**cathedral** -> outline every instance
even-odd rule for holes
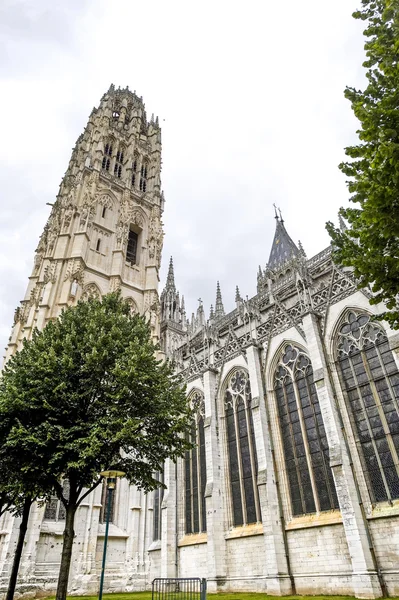
[[[333,263],[330,246],[311,258],[292,240],[281,215],[276,213],[274,235],[267,264],[258,269],[256,296],[244,298],[237,287],[234,310],[226,315],[219,283],[214,306],[207,315],[201,302],[190,318],[186,315],[183,296],[178,292],[171,258],[165,288],[158,290],[162,246],[164,198],[161,186],[161,132],[157,118],[147,119],[143,100],[131,91],[111,86],[91,115],[73,150],[71,159],[39,242],[25,296],[17,310],[5,360],[14,354],[36,326],[39,330],[69,305],[119,289],[132,308],[147,319],[161,355],[171,359],[187,385],[187,398],[196,416],[187,434],[197,445],[175,464],[167,461],[159,478],[167,486],[147,495],[119,479],[111,512],[105,583],[105,592],[148,590],[154,577],[206,577],[209,591],[254,591],[273,595],[302,594],[338,594],[369,598],[399,594],[399,334],[372,316],[384,311],[384,305],[369,306],[370,290],[358,290],[351,270]],[[32,510],[19,573],[18,592],[49,596],[56,588],[66,513],[55,496],[48,504],[37,503]],[[71,594],[97,593],[105,532],[104,509],[108,489],[96,489],[77,510],[69,588]],[[18,532],[19,519],[6,512],[0,522],[0,564],[2,592],[6,588]]]

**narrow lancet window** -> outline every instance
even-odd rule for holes
[[[114,175],[119,178],[121,178],[123,166],[124,155],[123,150],[122,151],[121,149],[117,151],[114,168]]]
[[[140,181],[139,188],[141,192],[146,192],[147,186],[147,171],[148,167],[146,162],[145,161],[141,167],[140,174]]]
[[[104,156],[102,162],[102,169],[108,171],[109,171],[110,166],[110,162],[112,155],[112,144],[109,142],[107,142],[104,149]]]

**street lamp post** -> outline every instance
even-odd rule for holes
[[[124,477],[125,473],[115,468],[111,468],[107,470],[100,473],[107,481],[108,496],[106,510],[106,524],[104,542],[102,565],[100,581],[99,600],[102,600],[105,570],[107,545],[109,526],[110,514],[112,502],[112,497],[115,487],[116,482],[116,478]]]

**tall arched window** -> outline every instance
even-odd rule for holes
[[[399,498],[399,373],[385,333],[379,324],[370,321],[370,316],[350,309],[346,314],[339,328],[336,341],[336,350],[342,386],[344,390],[352,425],[357,434],[356,440],[363,466],[372,502],[377,502]]]
[[[141,167],[140,174],[140,180],[139,187],[140,191],[145,192],[146,192],[147,186],[147,177],[148,165],[146,161],[144,161]]]
[[[131,184],[132,182],[132,188],[134,189],[136,185],[136,181],[138,164],[138,156],[136,155],[135,154],[134,159],[132,165],[132,179]]]
[[[205,532],[206,530],[206,521],[205,498],[206,474],[205,440],[204,431],[204,420],[205,408],[203,395],[200,392],[196,391],[190,396],[189,400],[195,412],[195,419],[192,423],[191,430],[187,435],[190,441],[194,443],[195,447],[191,450],[186,452],[185,459],[185,530],[187,534]]]
[[[233,525],[237,526],[260,522],[261,518],[257,482],[257,459],[252,416],[250,384],[248,374],[243,368],[233,372],[228,378],[224,401],[229,462],[229,473],[233,514]]]
[[[108,171],[109,171],[110,166],[110,162],[112,155],[112,142],[107,142],[105,145],[104,151],[104,155],[102,163],[102,169]]]
[[[338,508],[338,501],[329,460],[328,446],[322,417],[313,378],[313,370],[309,358],[297,348],[289,344],[283,348],[275,374],[274,385],[284,452],[285,466],[289,485],[293,515],[306,514]]]
[[[121,178],[122,170],[123,169],[124,153],[123,147],[120,147],[116,154],[114,169],[114,175],[119,178]]]

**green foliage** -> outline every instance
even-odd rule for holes
[[[340,169],[350,179],[347,183],[351,196],[350,200],[356,207],[340,208],[340,214],[350,225],[345,232],[328,223],[327,228],[333,242],[335,260],[343,265],[352,267],[361,288],[369,285],[374,293],[371,303],[385,302],[389,310],[384,316],[394,328],[399,328],[399,314],[396,298],[399,292],[399,4],[397,0],[362,0],[362,9],[354,13],[354,18],[366,21],[365,35],[367,39],[365,45],[367,59],[364,63],[368,83],[363,91],[348,87],[344,95],[350,100],[355,116],[360,120],[359,144],[344,149],[350,160],[341,164]]]
[[[184,390],[169,364],[157,361],[148,325],[141,316],[131,315],[128,305],[116,294],[111,294],[100,300],[90,300],[66,309],[57,320],[48,323],[42,331],[35,331],[32,337],[5,367],[0,384],[0,420],[8,434],[2,450],[12,457],[19,457],[21,472],[33,479],[50,481],[64,503],[77,505],[83,497],[81,490],[93,488],[99,481],[99,472],[117,463],[132,483],[147,491],[160,484],[153,478],[153,472],[161,469],[167,457],[175,458],[184,454],[187,446],[184,436],[190,417]],[[61,497],[61,478],[69,478],[71,490],[70,500]]]

